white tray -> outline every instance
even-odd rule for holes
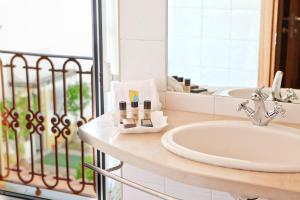
[[[164,116],[162,111],[153,111],[151,114],[151,119],[153,126],[154,127],[145,127],[138,124],[137,127],[129,128],[124,128],[122,124],[120,124],[118,125],[118,129],[119,133],[123,134],[134,133],[148,133],[159,132],[164,128],[168,126],[167,120],[167,116]]]

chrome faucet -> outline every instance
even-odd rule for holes
[[[285,113],[285,109],[282,108],[282,105],[279,105],[276,101],[274,107],[271,111],[267,111],[265,101],[267,100],[268,96],[268,95],[262,92],[262,91],[264,87],[255,90],[252,94],[251,99],[254,103],[254,109],[253,109],[247,105],[249,102],[249,100],[239,104],[237,110],[239,111],[243,110],[246,114],[251,120],[254,125],[262,126],[266,126],[273,119],[280,113],[283,117]]]
[[[273,82],[271,92],[272,96],[272,100],[276,101],[285,102],[291,102],[293,100],[297,100],[298,98],[296,94],[293,89],[289,88],[288,90],[287,88],[287,92],[285,96],[282,96],[281,92],[281,88],[283,75],[284,75],[282,71],[277,71],[273,80]]]

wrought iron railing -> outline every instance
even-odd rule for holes
[[[1,93],[2,99],[0,100],[1,118],[0,141],[0,179],[5,181],[29,185],[39,188],[44,188],[87,196],[95,196],[95,174],[84,167],[83,163],[86,162],[95,164],[94,149],[88,145],[79,140],[76,132],[79,127],[93,118],[94,114],[93,91],[93,58],[85,57],[67,56],[5,51],[0,51],[0,65]]]

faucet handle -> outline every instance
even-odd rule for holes
[[[241,111],[241,110],[246,108],[249,103],[249,100],[247,100],[243,102],[239,104],[238,103],[237,111]]]
[[[288,88],[287,91],[287,97],[292,100],[298,100],[298,97],[294,90],[292,88]]]
[[[262,92],[262,90],[266,87],[263,85],[259,87],[255,90],[258,92]]]
[[[285,115],[286,113],[286,109],[284,109],[282,105],[280,105],[276,100],[275,102],[274,111],[278,114],[279,114],[283,117],[287,116]]]
[[[262,86],[258,88],[255,90],[255,93],[261,97],[263,99],[261,100],[265,100],[264,101],[268,99],[269,95],[263,92],[263,90],[265,87],[266,86]]]

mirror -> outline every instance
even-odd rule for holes
[[[300,103],[300,1],[296,0],[285,1],[281,0],[277,2],[258,0],[201,0],[197,1],[189,0],[168,0],[168,90],[172,91],[213,95],[222,95],[249,99],[255,88],[265,86],[263,91],[269,95],[269,99],[285,102]]]

